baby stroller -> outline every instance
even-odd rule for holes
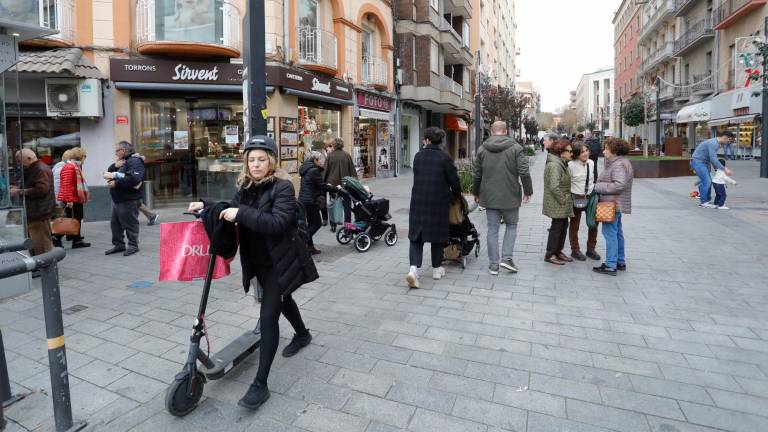
[[[354,247],[360,253],[368,251],[374,242],[380,240],[383,236],[385,243],[389,246],[393,246],[397,243],[398,237],[395,224],[386,223],[391,217],[389,213],[389,200],[382,198],[374,199],[372,194],[354,177],[343,177],[341,188],[336,193],[345,197],[350,202],[355,219],[355,223],[344,223],[343,227],[337,231],[336,238],[339,243],[344,245],[354,241]]]
[[[477,203],[470,207],[464,198],[454,200],[452,204],[452,212],[458,212],[455,218],[451,216],[452,222],[449,228],[449,243],[444,249],[444,260],[458,262],[462,269],[466,268],[470,254],[474,251],[475,258],[479,256],[480,244],[479,235],[476,229],[469,219],[469,214],[477,208]],[[457,210],[456,206],[460,207]]]

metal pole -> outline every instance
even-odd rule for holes
[[[761,149],[760,176],[762,178],[768,178],[768,59],[763,58],[762,107],[762,113],[761,117],[762,127],[761,140],[762,144]],[[764,26],[764,42],[768,44],[768,17],[765,17]]]
[[[619,138],[623,138],[623,101],[620,97],[619,100],[619,111],[618,115],[619,121]]]
[[[476,84],[475,107],[475,155],[482,143],[483,134],[481,108],[481,96],[480,63],[480,52],[479,49],[476,53],[476,63],[475,67],[476,73]]]
[[[266,72],[265,43],[265,5],[263,0],[249,0],[248,16],[249,38],[250,47],[248,52],[249,118],[250,135],[266,135]]]
[[[660,113],[661,109],[660,98],[660,94],[661,78],[657,76],[656,83],[656,143],[659,150],[659,155],[663,154],[663,145],[661,141],[661,120]]]

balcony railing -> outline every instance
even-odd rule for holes
[[[215,0],[202,10],[178,6],[180,9],[175,11],[167,7],[165,0],[136,0],[136,36],[139,52],[146,54],[174,53],[174,49],[178,49],[180,54],[188,55],[190,50],[198,55],[215,54],[233,57],[239,57],[242,45],[242,17],[239,9],[228,0]],[[214,50],[200,50],[199,45],[219,46],[227,49],[222,51]]]
[[[767,3],[766,0],[724,0],[713,12],[713,26],[718,26],[736,13],[743,10],[745,13],[753,8],[756,8]]]
[[[386,61],[377,57],[362,57],[362,82],[367,85],[378,87],[386,87],[388,83],[388,65]]]
[[[688,87],[688,84],[682,84],[680,84],[685,86],[683,87],[675,87],[674,90],[674,98],[677,99],[685,99],[689,98],[690,94],[690,87]]]
[[[674,13],[678,16],[688,9],[688,7],[693,5],[697,0],[675,0],[675,6]]]
[[[651,70],[664,60],[672,56],[674,49],[674,42],[668,41],[661,46],[658,50],[654,52],[647,58],[643,61],[643,65],[642,67],[644,72],[647,72]]]
[[[337,37],[331,32],[312,27],[300,27],[298,30],[298,49],[299,63],[307,65],[315,65],[327,68],[335,71],[338,67],[337,56]]]
[[[463,92],[463,86],[459,83],[456,82],[450,77],[443,75],[441,78],[441,91],[450,92],[460,97],[462,96]]]
[[[712,25],[712,21],[711,17],[707,17],[689,26],[688,30],[680,37],[675,42],[674,55],[678,55],[683,51],[690,47],[703,38],[707,36],[714,36],[714,31]]]
[[[659,99],[664,100],[675,97],[674,96],[675,89],[673,86],[666,84],[662,84],[662,85],[661,89],[659,93]]]
[[[693,93],[705,93],[712,92],[714,89],[712,74],[708,73],[709,74],[700,74],[694,75],[693,80],[694,84],[693,84],[691,89]]]
[[[74,0],[10,0],[13,7],[3,10],[0,14],[2,18],[59,31],[56,34],[26,42],[27,45],[33,45],[72,46],[74,41],[75,16],[74,11]]]
[[[663,22],[663,18],[674,11],[675,5],[673,0],[660,0],[656,2],[657,8],[650,14],[644,16],[643,28],[641,31],[639,38],[641,41],[645,39],[649,36],[654,33],[659,24]]]

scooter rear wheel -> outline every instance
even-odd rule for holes
[[[178,417],[185,416],[196,408],[198,403],[202,396],[205,381],[201,373],[195,373],[195,376],[189,375],[180,380],[176,379],[168,390],[165,401],[168,412],[173,415]],[[189,388],[190,380],[192,380],[192,391],[189,395]]]

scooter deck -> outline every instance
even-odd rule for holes
[[[218,352],[211,356],[211,360],[214,364],[214,367],[209,369],[202,364],[198,365],[198,370],[211,380],[215,380],[221,378],[233,368],[245,359],[259,347],[261,339],[260,331],[256,330],[249,330],[244,333]]]

